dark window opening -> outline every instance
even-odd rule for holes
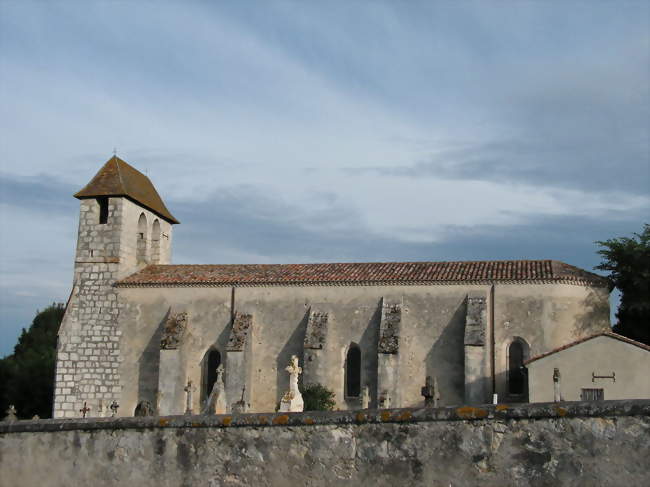
[[[346,395],[349,397],[356,397],[360,396],[361,388],[361,351],[357,345],[351,345],[351,346],[347,354],[346,363]]]
[[[215,350],[210,350],[206,359],[205,368],[206,366],[205,375],[206,379],[204,395],[205,397],[209,396],[216,381],[217,377],[216,369],[220,366],[221,362],[221,356],[219,351]]]
[[[600,401],[604,400],[604,389],[581,389],[581,401]]]
[[[508,363],[508,389],[510,394],[515,395],[522,395],[525,393],[526,383],[526,372],[523,364],[525,359],[524,352],[524,345],[519,341],[515,341],[509,346]]]
[[[108,198],[106,197],[102,197],[97,199],[99,206],[99,224],[106,224],[108,219]]]

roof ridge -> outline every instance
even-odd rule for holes
[[[650,346],[638,341],[629,338],[623,335],[621,335],[610,330],[606,330],[584,337],[577,339],[562,346],[553,349],[547,352],[540,354],[529,359],[524,362],[524,366],[533,362],[559,352],[601,336],[605,336],[637,346],[650,352]]]
[[[161,267],[170,266],[302,266],[307,265],[311,266],[324,265],[382,265],[393,264],[397,265],[414,264],[476,264],[499,263],[523,263],[521,262],[540,263],[551,262],[551,259],[502,259],[500,260],[468,260],[446,261],[431,261],[427,260],[417,261],[367,261],[357,262],[349,261],[327,262],[323,261],[319,262],[291,263],[233,263],[211,264],[152,264],[152,266],[157,266]],[[587,271],[575,266],[570,266],[577,269]],[[570,265],[560,261],[556,261],[566,265]]]
[[[126,186],[122,177],[122,170],[120,162],[125,162],[118,158],[115,154],[112,158],[115,162],[117,170],[117,174],[121,185],[126,195],[128,193],[128,189]]]
[[[506,261],[467,261],[445,262],[426,261],[410,262],[361,262],[286,264],[263,263],[259,264],[162,264],[150,265],[121,280],[121,284],[165,285],[204,284],[224,285],[228,284],[253,285],[261,284],[370,283],[385,282],[389,283],[498,282],[560,282],[572,284],[606,286],[605,278],[587,271],[553,272],[547,260],[526,261],[522,260]]]

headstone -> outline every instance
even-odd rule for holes
[[[111,417],[115,417],[117,414],[117,410],[118,412],[119,405],[116,400],[113,400],[110,406],[109,405],[111,412]]]
[[[558,402],[562,401],[561,392],[561,375],[559,369],[560,368],[554,368],[553,376],[554,388],[554,402]]]
[[[188,380],[187,384],[184,390],[186,393],[186,409],[185,414],[188,415],[192,415],[193,413],[192,409],[193,397],[193,388],[192,381]]]
[[[9,422],[13,422],[17,421],[17,412],[14,406],[15,405],[10,405],[6,411],[6,415],[3,421]]]
[[[147,400],[143,400],[138,403],[135,409],[134,414],[135,417],[139,417],[156,416],[155,411],[151,403]]]
[[[379,409],[388,409],[391,407],[390,404],[390,396],[387,390],[383,390],[379,396],[378,401],[378,405]]]
[[[280,412],[301,412],[304,408],[304,404],[302,396],[298,388],[298,376],[302,373],[302,369],[299,365],[298,356],[293,355],[288,366],[284,369],[289,373],[289,390],[284,395],[281,400],[280,407]]]
[[[247,406],[245,400],[245,385],[242,389],[242,393],[241,398],[240,400],[232,404],[231,409],[231,413],[236,414],[245,413],[247,410]]]
[[[363,389],[361,399],[361,408],[364,409],[369,409],[370,399],[369,387],[366,385]]]
[[[36,414],[30,419],[35,420],[40,420],[40,416]]]
[[[226,406],[225,387],[223,379],[224,366],[221,363],[216,370],[216,379],[211,391],[207,399],[203,410],[203,414],[226,414]]]
[[[425,399],[424,403],[425,407],[436,407],[436,389],[433,377],[431,376],[426,376],[425,385],[421,389],[421,394]]]
[[[160,407],[161,399],[162,396],[159,390],[155,392],[155,409],[158,413],[160,411]]]

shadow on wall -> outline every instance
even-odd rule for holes
[[[156,404],[156,394],[158,390],[160,359],[160,344],[162,337],[165,324],[169,317],[172,309],[170,307],[162,320],[156,328],[150,339],[139,358],[138,363],[139,368],[138,383],[138,397],[136,403],[147,400],[152,404]]]
[[[208,387],[208,356],[211,350],[216,350],[219,352],[222,364],[224,369],[222,378],[225,385],[227,382],[228,369],[227,362],[227,346],[232,328],[233,324],[231,318],[227,326],[223,327],[222,331],[213,343],[206,350],[203,355],[201,365],[201,384],[200,403],[202,408],[211,391],[211,387]],[[228,398],[226,399],[231,403],[240,399],[238,398],[232,401]]]
[[[467,307],[467,302],[464,298],[454,313],[449,324],[443,328],[442,332],[426,356],[426,375],[436,377],[440,395],[440,405],[464,404],[465,373],[464,368],[464,339],[465,319]],[[426,377],[418,378],[424,384]]]
[[[609,300],[599,295],[595,290],[590,290],[586,297],[581,303],[582,308],[584,312],[576,316],[575,323],[576,336],[584,336],[596,333],[601,331],[610,329],[609,322],[610,313],[609,304]]]
[[[283,347],[280,351],[276,360],[276,404],[278,406],[283,395],[289,389],[289,375],[285,369],[288,365],[293,354],[298,357],[300,366],[304,366],[304,349],[303,345],[309,317],[309,309],[307,309],[303,318],[293,332]],[[299,375],[300,382],[303,375]]]
[[[377,406],[378,382],[377,372],[378,370],[378,347],[379,335],[383,301],[379,299],[376,309],[369,321],[358,343],[361,353],[361,395],[357,398],[346,399],[346,405],[351,409],[357,409],[361,407],[361,397],[365,385],[369,387],[371,408]],[[337,369],[345,373],[343,364],[333,364]],[[344,379],[343,384],[345,389],[346,384]]]

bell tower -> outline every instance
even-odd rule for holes
[[[113,400],[120,401],[121,385],[119,372],[121,335],[119,317],[121,304],[114,283],[148,265],[169,264],[171,259],[172,225],[179,223],[167,209],[148,177],[117,157],[113,155],[85,187],[74,195],[80,202],[78,238],[75,256],[73,287],[59,332],[55,384],[53,417],[75,417],[85,401],[91,409],[89,416],[101,415],[100,408],[104,411]]]

